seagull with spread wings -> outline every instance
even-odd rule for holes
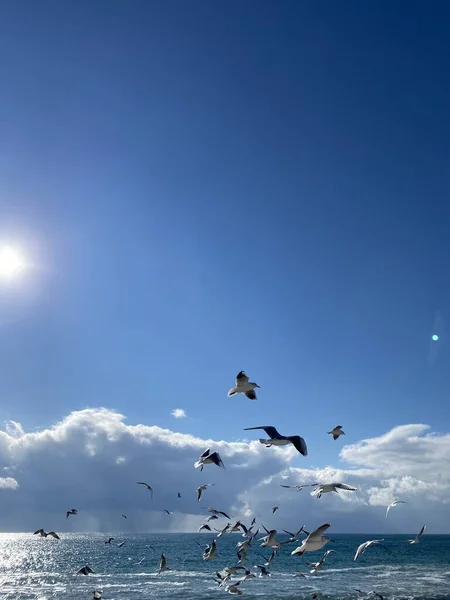
[[[260,426],[256,427],[243,428],[245,431],[263,429],[270,439],[259,439],[260,443],[268,447],[273,445],[280,446],[288,445],[290,443],[296,448],[298,452],[304,456],[307,456],[307,448],[305,440],[300,435],[288,436],[284,436],[279,433],[275,427],[271,426]]]
[[[332,435],[334,440],[336,440],[342,435],[346,435],[344,431],[342,430],[342,426],[340,425],[335,426],[332,430],[327,432],[327,433]]]
[[[203,485],[198,487],[197,490],[197,499],[199,502],[201,498],[203,493],[208,487],[216,485],[214,484],[205,484]]]
[[[418,534],[414,539],[408,540],[409,544],[418,544],[420,540],[420,538],[423,534],[426,528],[426,525],[424,525]]]
[[[329,542],[335,541],[326,536],[322,534],[332,525],[330,523],[326,523],[321,526],[307,535],[307,537],[303,540],[301,545],[291,552],[291,555],[301,555],[305,552],[313,552],[319,550]]]
[[[316,484],[317,486],[311,493],[311,495],[317,498],[321,498],[322,494],[327,493],[333,492],[338,493],[338,489],[349,491],[355,491],[358,489],[351,486],[343,483],[337,482],[326,484]]]
[[[200,467],[201,472],[206,464],[214,464],[225,469],[225,467],[219,453],[217,452],[210,453],[210,447],[200,456],[199,460],[194,463],[194,467],[196,468]]]
[[[144,482],[137,482],[138,485],[141,485],[146,486],[147,490],[150,491],[152,500],[153,498],[153,490],[151,486],[148,483]]]
[[[256,400],[257,396],[254,388],[259,388],[260,386],[254,382],[250,382],[248,377],[244,371],[240,371],[236,376],[235,387],[230,389],[228,393],[229,397],[234,395],[238,393],[241,393],[251,400]]]
[[[406,504],[407,502],[399,500],[396,500],[392,502],[391,503],[387,508],[386,513],[386,519],[391,509],[399,504]]]

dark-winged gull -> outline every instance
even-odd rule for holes
[[[384,539],[381,539],[377,540],[370,540],[363,543],[358,547],[356,552],[355,554],[354,561],[355,561],[370,547],[376,545],[380,546],[387,550],[387,548],[382,544],[380,543],[385,540]]]
[[[204,530],[207,531],[211,531],[211,527],[208,525],[206,524],[204,524],[200,526],[198,530],[199,533]]]
[[[324,493],[328,493],[333,492],[338,493],[338,489],[349,491],[355,491],[358,489],[351,486],[343,483],[337,482],[333,482],[328,484],[316,484],[317,486],[311,493],[311,495],[319,499]]]
[[[177,496],[178,499],[182,497],[180,491],[179,493],[178,491]]]
[[[235,387],[230,389],[228,393],[229,397],[234,395],[238,393],[242,393],[251,400],[256,400],[257,396],[254,388],[259,388],[260,386],[254,382],[250,382],[248,377],[244,371],[240,371],[236,376]]]
[[[214,515],[221,515],[228,519],[232,519],[224,511],[216,510],[215,508],[209,507],[208,510],[210,512]]]
[[[342,426],[340,425],[335,426],[332,430],[327,432],[327,433],[332,435],[334,440],[336,440],[342,435],[346,435],[344,431],[342,430]]]
[[[169,515],[173,515],[174,513],[166,509],[163,511]]]
[[[407,502],[399,500],[396,500],[392,502],[391,503],[387,508],[386,513],[386,519],[391,509],[399,504],[406,504]]]
[[[47,533],[42,529],[40,529],[36,531],[35,530],[34,535],[39,534],[40,538],[41,537],[47,538],[49,536],[54,538],[58,540],[60,540],[60,538],[56,532],[52,531],[51,531]]]
[[[270,439],[259,439],[260,443],[269,447],[273,445],[278,446],[283,446],[291,443],[303,456],[307,456],[307,447],[304,439],[300,435],[288,436],[284,436],[279,433],[275,427],[271,426],[260,426],[256,427],[243,428],[245,430],[256,430],[260,429],[264,430]]]
[[[76,515],[78,511],[76,510],[78,509],[71,509],[66,512],[66,519],[69,518],[70,515]]]
[[[200,468],[202,472],[204,465],[209,464],[214,464],[220,467],[225,468],[224,464],[221,458],[219,453],[217,452],[210,453],[210,449],[209,448],[200,456],[199,460],[194,463],[195,468],[201,467]]]
[[[319,550],[329,542],[334,541],[327,536],[323,535],[324,533],[331,525],[330,523],[326,523],[310,533],[308,535],[302,542],[301,546],[297,547],[294,551],[291,552],[291,555],[301,555],[305,552],[313,552]]]
[[[126,519],[127,519],[127,516],[123,514],[121,516]]]
[[[266,568],[265,565],[254,565],[255,568],[259,568],[260,570],[259,577],[270,576],[272,576],[271,575]]]
[[[95,572],[87,565],[86,565],[79,569],[78,573],[77,571],[77,575],[78,575],[82,574],[86,576],[90,574],[90,573],[94,574]]]
[[[145,482],[137,482],[138,485],[142,485],[146,487],[149,492],[150,490],[152,500],[153,498],[153,490],[151,486],[147,483]]]
[[[272,506],[272,514],[274,514],[279,508],[278,506],[274,506],[273,508]]]
[[[112,544],[110,543],[116,539],[114,537],[110,537],[107,541],[103,542],[106,544]]]
[[[424,525],[420,531],[414,539],[412,539],[408,540],[409,544],[418,544],[420,539],[426,528],[426,525]]]
[[[197,499],[199,502],[201,498],[203,493],[208,487],[216,485],[214,484],[205,484],[203,485],[198,487],[197,490]]]

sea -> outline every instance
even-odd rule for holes
[[[214,582],[214,574],[226,566],[236,566],[235,544],[243,539],[240,534],[226,534],[218,539],[218,558],[207,562],[202,559],[203,547],[213,539],[212,534],[112,534],[116,539],[109,545],[104,543],[108,535],[76,533],[61,534],[61,540],[42,538],[27,533],[0,534],[0,598],[11,600],[91,600],[95,589],[102,592],[102,600],[139,600],[156,599],[213,600],[230,596]],[[322,570],[310,576],[307,562],[318,562],[324,551],[305,554],[300,558],[289,555],[296,545],[284,545],[269,570],[271,576],[246,580],[239,586],[243,598],[254,599],[307,600],[313,597],[341,600],[361,598],[355,588],[367,593],[376,592],[388,600],[450,600],[450,535],[423,535],[418,545],[409,545],[405,535],[383,536],[387,550],[371,546],[357,562],[353,561],[356,548],[364,541],[381,537],[373,534],[357,535],[334,534],[327,548],[337,550],[329,555]],[[268,557],[271,553],[254,542],[245,565],[255,572],[253,566],[264,562],[258,551]],[[162,551],[166,556],[170,571],[157,575],[156,570]],[[83,565],[88,565],[96,572],[87,576],[75,574]],[[297,571],[309,575],[307,579],[293,576]],[[122,548],[117,545],[124,541]]]

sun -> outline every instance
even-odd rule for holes
[[[10,247],[4,247],[0,249],[0,276],[6,278],[13,277],[17,275],[22,271],[25,266],[25,262],[19,253]]]

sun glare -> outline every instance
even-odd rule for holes
[[[17,275],[22,271],[25,266],[25,262],[18,252],[13,249],[9,247],[3,247],[0,251],[0,276],[7,278]]]

